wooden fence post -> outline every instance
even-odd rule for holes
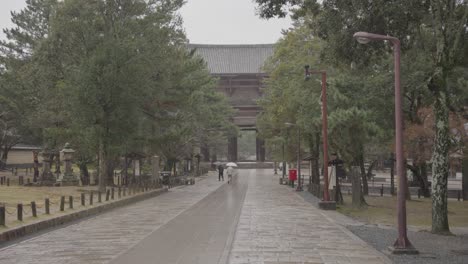
[[[23,221],[23,204],[19,203],[21,204],[17,204],[17,220],[19,221]]]
[[[81,193],[81,205],[84,206],[85,206],[85,194],[83,193]]]
[[[6,224],[6,210],[4,205],[3,205],[1,206],[0,207],[0,226],[5,226]]]
[[[32,215],[33,217],[37,217],[37,210],[35,201],[32,201],[31,204],[31,209]]]
[[[60,203],[60,211],[64,211],[65,207],[65,196],[61,196]]]
[[[50,202],[49,198],[46,198],[45,201],[45,214],[50,214]]]

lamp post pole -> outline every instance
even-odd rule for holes
[[[322,109],[322,130],[323,152],[323,172],[324,184],[323,197],[323,201],[330,201],[329,191],[328,190],[329,186],[328,175],[328,136],[327,131],[328,127],[327,112],[327,91],[326,80],[327,76],[326,71],[322,70],[323,71],[310,71],[309,65],[305,65],[305,72],[306,78],[310,78],[310,74],[321,74],[322,89],[321,93]]]
[[[392,249],[394,253],[398,253],[417,254],[418,252],[411,244],[407,237],[407,227],[406,204],[407,179],[404,166],[403,139],[403,125],[402,102],[400,79],[400,41],[395,37],[364,32],[358,32],[354,34],[354,36],[360,44],[366,44],[372,40],[385,40],[390,41],[393,45],[394,64],[395,108],[395,130],[397,174],[399,178],[398,184],[397,203],[398,237]]]

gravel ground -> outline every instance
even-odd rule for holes
[[[388,254],[388,246],[393,244],[398,235],[396,229],[386,229],[374,226],[365,225],[361,226],[346,226],[350,231],[380,251],[386,253],[393,262],[398,264],[401,263],[432,264],[439,263],[464,264],[468,264],[468,235],[450,236],[442,236],[432,234],[426,231],[415,232],[409,231],[408,238],[416,249],[421,253],[418,255],[398,255]]]
[[[454,236],[447,236],[435,235],[425,231],[408,231],[408,238],[413,245],[421,254],[415,255],[393,255],[388,250],[388,246],[392,246],[398,235],[396,228],[383,227],[379,227],[375,225],[370,225],[363,223],[339,213],[335,211],[321,211],[325,214],[332,218],[336,223],[346,227],[346,228],[366,242],[385,254],[396,264],[404,264],[408,263],[415,264],[437,264],[441,263],[454,264],[468,264],[468,232],[464,231],[460,235]],[[317,206],[318,199],[308,192],[300,192],[299,195],[315,206]]]

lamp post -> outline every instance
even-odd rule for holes
[[[330,201],[329,191],[328,190],[329,186],[328,177],[328,135],[327,128],[328,124],[327,115],[327,95],[326,78],[327,76],[326,71],[322,70],[316,71],[311,71],[309,65],[305,65],[305,73],[306,79],[310,78],[311,74],[321,74],[322,80],[321,79],[322,85],[321,97],[322,103],[322,126],[323,148],[323,176],[324,180],[323,201],[328,202]]]
[[[297,154],[297,168],[298,180],[298,184],[296,190],[297,191],[303,191],[302,183],[301,178],[301,156],[300,152],[301,144],[300,145],[301,137],[300,130],[297,126],[297,124],[287,123],[284,124],[288,127],[291,127],[296,126],[297,130],[298,141]]]
[[[418,252],[411,244],[407,237],[406,201],[407,180],[404,167],[403,140],[403,128],[402,105],[402,100],[400,82],[400,43],[399,39],[391,36],[382,35],[365,32],[356,32],[353,37],[361,44],[366,44],[373,40],[384,40],[389,41],[393,44],[394,63],[395,109],[395,129],[396,151],[397,174],[399,178],[398,185],[397,203],[398,227],[398,237],[392,249],[393,253],[402,254],[400,253],[413,254],[417,254]]]

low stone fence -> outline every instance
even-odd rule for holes
[[[105,192],[94,191],[84,192],[79,196],[62,196],[56,200],[45,198],[44,201],[33,201],[29,204],[25,204],[19,203],[15,205],[0,204],[0,226],[8,228],[8,224],[10,224],[32,220],[37,222],[29,224],[25,224],[0,233],[0,242],[8,241],[34,232],[43,229],[62,224],[98,213],[117,207],[158,195],[163,192],[167,191],[167,188],[160,188],[159,183],[149,183],[142,185],[133,185],[126,187],[108,187]],[[35,219],[42,215],[50,215],[51,218],[39,222]]]

